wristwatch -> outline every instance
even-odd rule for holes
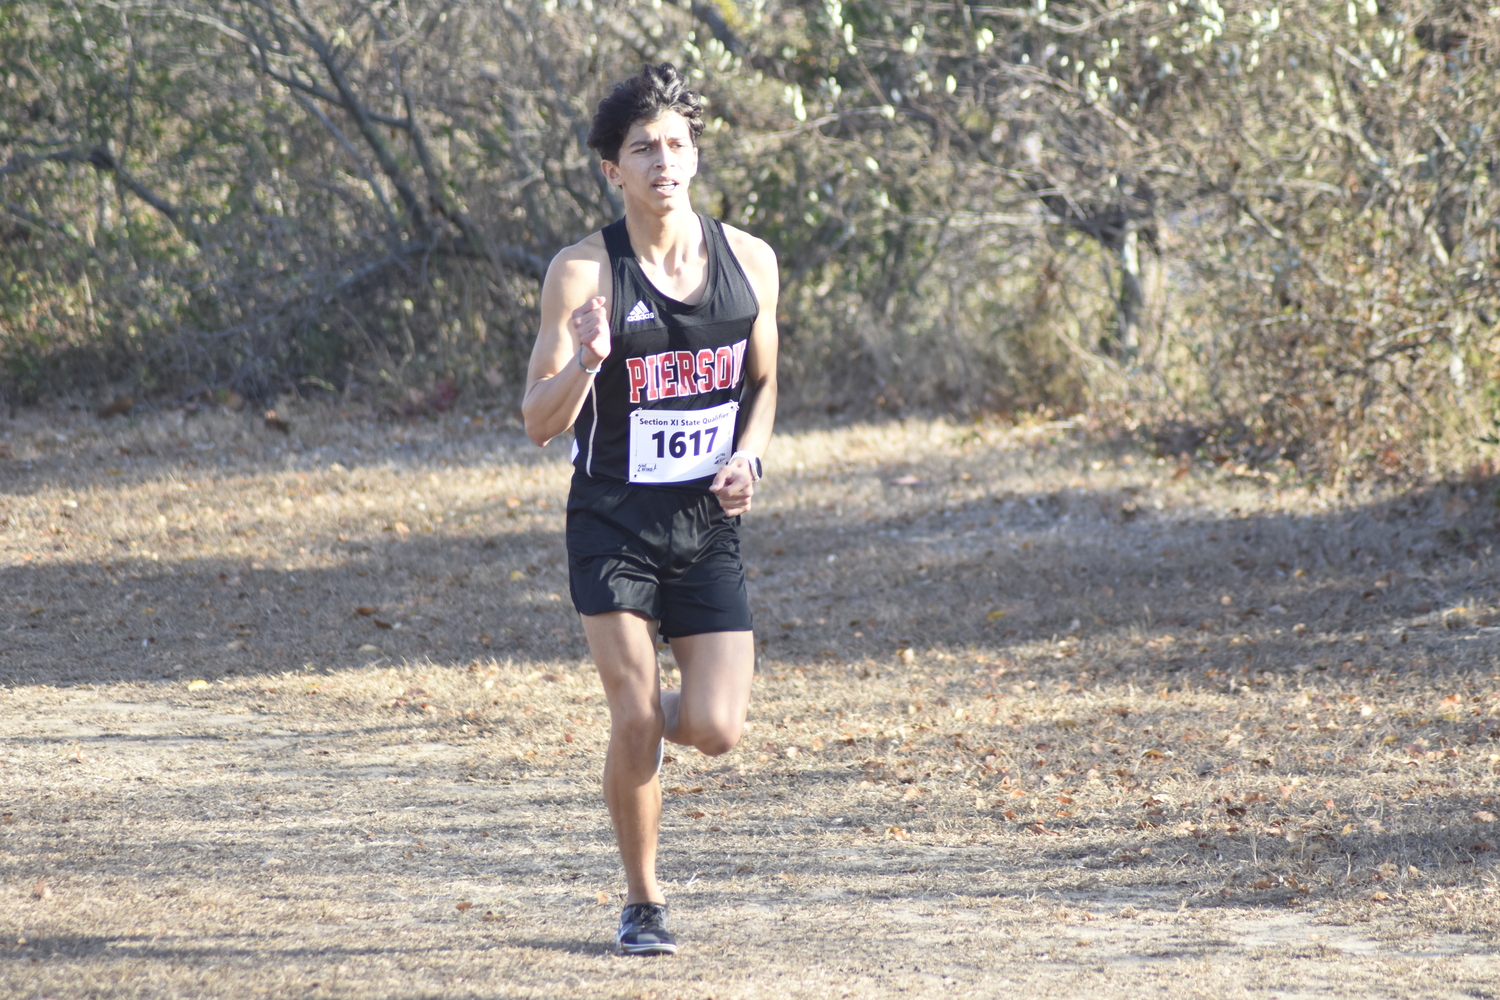
[[[758,455],[748,451],[742,450],[733,453],[730,457],[730,463],[736,459],[743,459],[749,467],[752,477],[752,481],[760,481],[763,477],[763,469],[761,460]]]

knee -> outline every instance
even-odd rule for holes
[[[662,737],[664,718],[659,710],[653,711],[649,706],[636,709],[615,710],[611,716],[611,730],[613,735],[628,742],[654,741]]]
[[[699,751],[707,756],[718,756],[726,753],[737,745],[741,737],[742,727],[737,724],[727,726],[715,726],[701,736],[694,744]]]

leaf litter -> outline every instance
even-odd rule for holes
[[[562,988],[609,995],[619,977],[730,996],[884,996],[920,990],[987,997],[1003,980],[1046,997],[1099,986],[1250,995],[1273,989],[1361,996],[1400,976],[1414,993],[1495,980],[1497,697],[1492,521],[1469,483],[1353,500],[1253,486],[1212,469],[1160,464],[1137,445],[1064,429],[923,423],[813,429],[783,435],[745,535],[762,665],[744,741],[721,759],[674,747],[662,775],[668,791],[662,866],[684,952],[674,964],[600,966],[623,885],[597,787],[608,717],[566,600],[560,533],[567,469],[559,450],[531,452],[511,427],[449,415],[391,428],[374,448],[365,419],[312,416],[280,403],[290,428],[273,434],[221,414],[203,437],[237,447],[207,467],[164,421],[76,428],[73,456],[13,434],[15,490],[5,496],[4,599],[23,625],[1,639],[8,795],[0,845],[13,905],[0,908],[8,994],[132,996],[130,981],[192,995],[279,996],[317,984],[325,995],[553,996]],[[88,449],[129,458],[120,478],[95,470]],[[381,648],[362,638],[380,608]],[[142,942],[172,942],[172,962]]]

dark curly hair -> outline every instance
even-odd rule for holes
[[[646,64],[639,74],[617,85],[598,105],[586,143],[598,152],[603,160],[617,161],[620,148],[631,126],[639,122],[653,122],[668,112],[678,112],[687,122],[695,145],[704,128],[702,98],[688,87],[686,80],[671,62],[657,65]]]

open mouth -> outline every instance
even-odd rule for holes
[[[653,183],[652,187],[659,192],[665,194],[669,194],[673,193],[680,188],[679,182],[666,180]]]

